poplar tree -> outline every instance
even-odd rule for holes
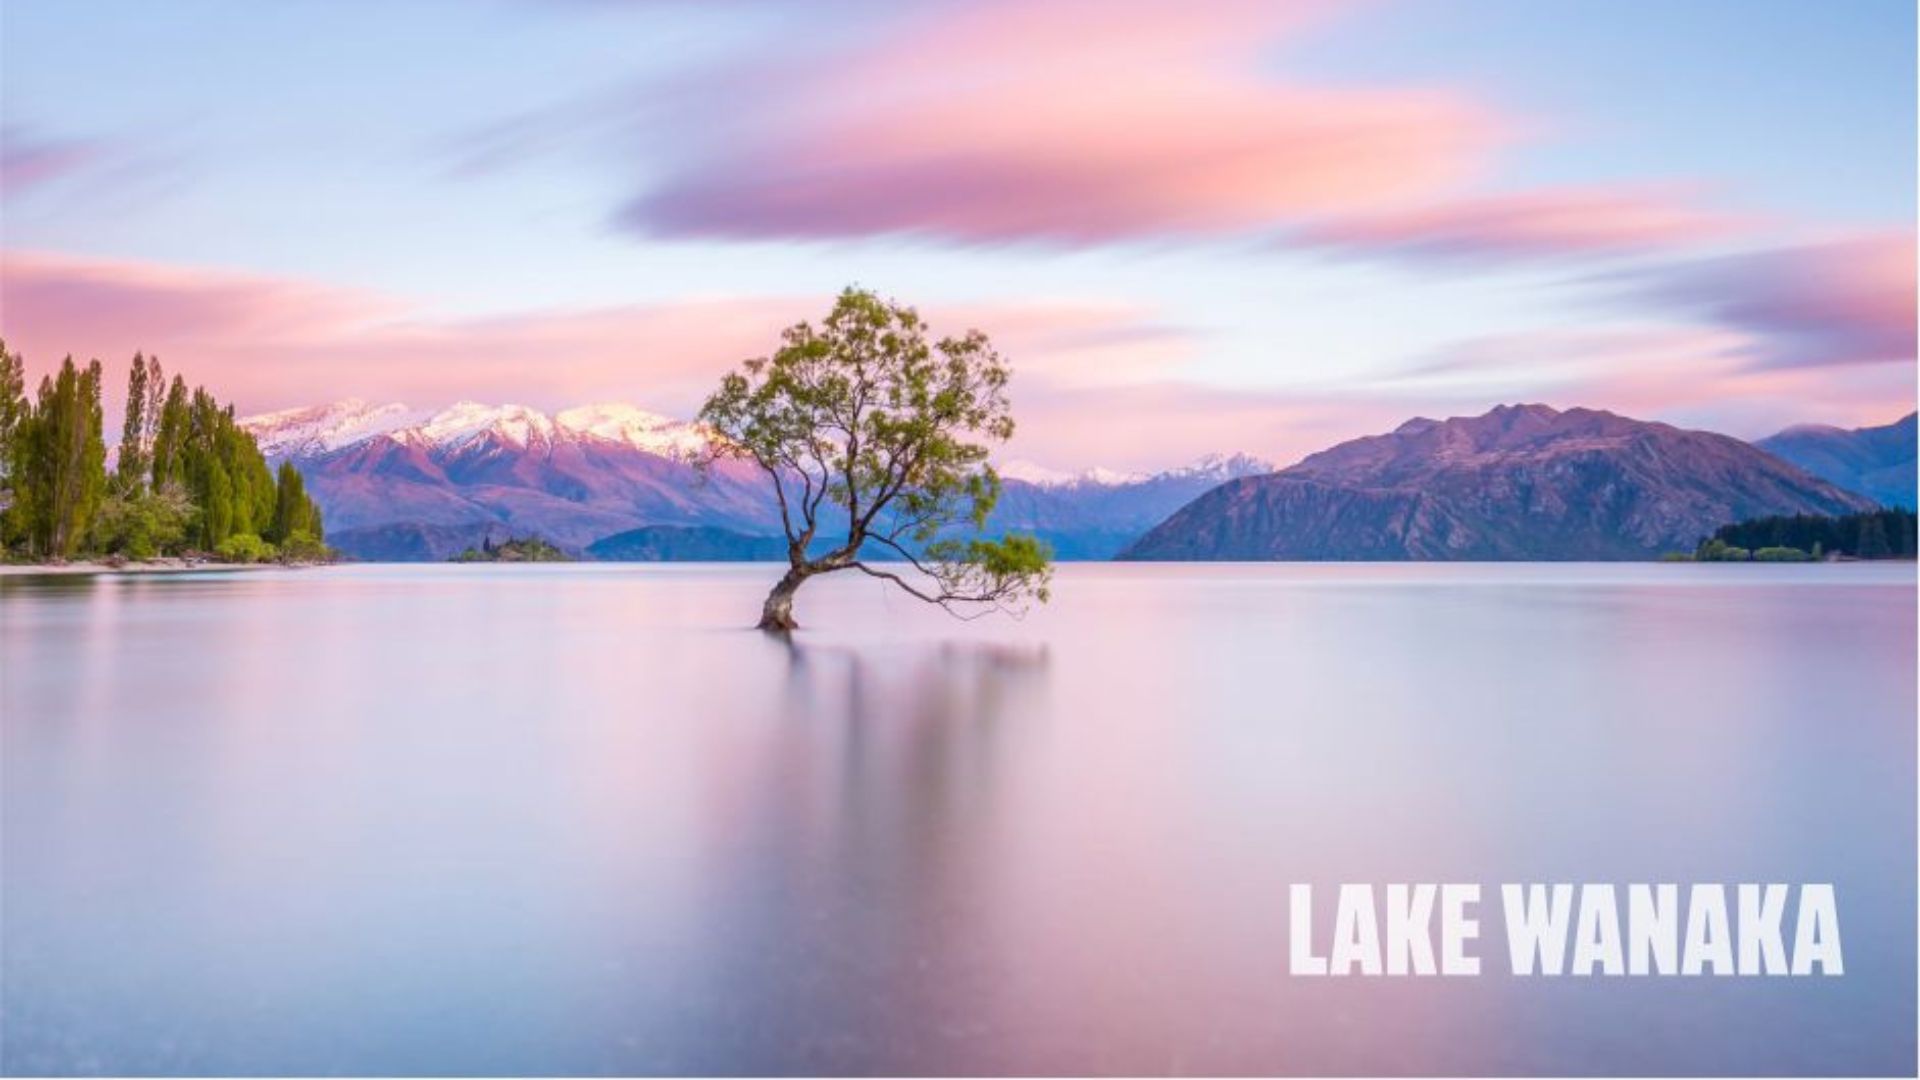
[[[96,360],[82,368],[69,356],[57,372],[41,380],[35,402],[24,396],[24,362],[0,342],[0,546],[21,547],[29,557],[64,558],[85,552],[145,558],[189,548],[218,552],[231,541],[234,550],[260,551],[267,535],[295,540],[301,558],[325,558],[321,518],[297,471],[284,467],[277,478],[252,437],[238,425],[233,410],[204,389],[191,390],[178,375],[168,380],[158,359],[136,352],[129,371],[118,461],[110,480],[105,467],[101,365]]]
[[[14,511],[18,498],[15,479],[23,449],[22,440],[26,426],[31,418],[31,407],[25,393],[24,366],[21,356],[7,350],[4,340],[0,340],[0,547],[11,545],[22,532],[15,520],[25,515]]]
[[[120,491],[131,493],[147,485],[151,477],[154,437],[158,427],[166,386],[163,370],[158,358],[149,359],[137,352],[130,367],[124,419],[115,473],[116,486]]]
[[[316,531],[312,523],[312,505],[305,493],[303,477],[291,462],[283,462],[279,468],[276,481],[276,496],[271,528],[267,538],[275,543],[282,543],[298,534],[313,536]]]
[[[56,376],[43,377],[31,418],[25,425],[15,501],[23,507],[30,553],[64,559],[76,552],[87,535],[88,526],[105,490],[105,448],[102,435],[101,368],[97,359],[81,369],[69,355]]]
[[[189,392],[183,379],[176,374],[171,381],[158,413],[151,450],[151,477],[153,486],[157,489],[169,483],[184,485],[186,481],[185,465],[182,452],[190,429]]]
[[[14,442],[17,432],[30,413],[30,405],[25,393],[24,366],[21,356],[7,350],[4,340],[0,338],[0,490],[8,490],[7,481],[12,475]]]

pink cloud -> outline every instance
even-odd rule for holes
[[[1479,103],[1447,89],[1329,87],[1286,81],[1265,70],[1266,47],[1298,32],[1331,5],[1222,1],[1171,5],[1135,0],[983,3],[920,9],[852,52],[797,64],[770,63],[741,84],[738,65],[707,89],[743,106],[669,133],[685,153],[618,217],[626,228],[669,236],[816,238],[916,233],[965,242],[1040,241],[1083,244],[1142,237],[1225,234],[1303,215],[1355,210],[1433,194],[1477,175],[1511,126]]]
[[[740,359],[768,351],[786,324],[822,315],[832,303],[825,295],[694,298],[608,308],[542,311],[482,318],[432,318],[392,297],[252,275],[25,252],[0,254],[0,334],[38,376],[68,354],[101,358],[119,369],[136,350],[159,355],[168,368],[209,386],[247,413],[355,396],[433,406],[466,397],[556,407],[616,398],[682,416],[691,414],[722,373]],[[937,333],[984,328],[1023,378],[1067,385],[1090,378],[1111,380],[1143,376],[1187,355],[1183,332],[1127,305],[1081,301],[1035,300],[927,309]]]
[[[99,157],[98,147],[85,141],[46,137],[22,124],[0,124],[0,195],[14,197],[70,174],[96,161]]]
[[[1493,336],[1456,345],[1437,359],[1372,389],[1383,394],[1454,401],[1536,399],[1563,406],[1579,405],[1751,438],[1767,435],[1791,424],[1815,421],[1853,426],[1885,422],[1914,409],[1913,368],[1896,365],[1781,368],[1761,363],[1773,345],[1767,337],[1748,330],[1714,325],[1642,325],[1591,329],[1580,328]]]
[[[1671,249],[1725,238],[1741,232],[1751,224],[1732,215],[1694,208],[1672,189],[1583,187],[1551,189],[1445,202],[1371,215],[1336,218],[1300,231],[1291,238],[1298,242],[1369,253],[1475,260],[1496,260],[1620,254]]]
[[[1853,364],[1914,363],[1916,356],[1916,241],[1911,230],[1892,230],[1825,242],[1765,250],[1660,268],[1629,280],[1636,300],[1680,308],[1765,339],[1754,363],[1771,367],[1828,367]]]
[[[1201,385],[1181,377],[1202,342],[1148,310],[1106,301],[1036,299],[927,309],[936,331],[976,326],[988,332],[1015,368],[1013,394],[1019,428],[1007,455],[1059,466],[1163,467],[1215,451],[1246,450],[1286,463],[1343,439],[1390,429],[1412,415],[1471,415],[1499,402],[1542,400],[1561,406],[1584,405],[1754,437],[1808,419],[1854,425],[1882,421],[1912,409],[1912,365],[1781,368],[1762,365],[1773,339],[1755,329],[1712,325],[1635,326],[1498,337],[1467,343],[1400,377],[1331,388],[1236,388]],[[35,378],[68,353],[107,360],[114,391],[134,350],[144,350],[250,413],[356,396],[432,407],[465,397],[554,408],[613,398],[680,416],[690,415],[721,372],[743,357],[763,353],[791,321],[820,316],[831,300],[823,296],[694,298],[600,309],[540,311],[484,318],[435,318],[393,297],[242,274],[21,252],[0,254],[0,336],[25,355]]]
[[[253,340],[263,344],[316,338],[348,325],[391,315],[398,309],[372,294],[273,279],[150,263],[92,259],[45,252],[0,252],[0,277],[9,329],[17,333],[16,345],[30,338],[56,352],[121,351],[120,345],[145,340],[207,339],[213,341]],[[42,331],[68,336],[67,344],[40,338]]]
[[[486,318],[434,319],[391,297],[252,275],[24,252],[0,255],[0,336],[24,355],[35,379],[69,353],[108,362],[111,416],[127,361],[136,350],[159,355],[169,370],[209,386],[244,414],[356,396],[432,407],[465,397],[554,408],[600,400],[624,400],[674,415],[690,416],[722,372],[743,357],[766,352],[786,324],[824,313],[829,296],[778,296],[696,299],[605,309],[535,312]],[[928,308],[935,330],[985,329],[1015,368],[1013,394],[1019,429],[1009,453],[1066,466],[1162,467],[1225,448],[1295,456],[1389,420],[1402,405],[1195,387],[1175,377],[1196,350],[1193,338],[1149,313],[1122,303],[1054,299]]]

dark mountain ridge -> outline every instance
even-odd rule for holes
[[[1344,442],[1277,473],[1234,480],[1200,496],[1141,538],[1121,557],[1146,560],[1607,560],[1647,558],[1669,550],[1687,550],[1721,524],[1771,514],[1837,514],[1871,508],[1872,503],[1731,437],[1641,421],[1598,410],[1530,405],[1500,406],[1479,417],[1410,420],[1391,433]]]

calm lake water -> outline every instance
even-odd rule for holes
[[[1067,566],[1051,606],[1023,620],[955,621],[867,579],[810,583],[790,649],[749,630],[771,567],[370,567],[171,576],[1,579],[0,1064],[10,1073],[256,1074],[947,1073],[1909,1073],[1915,1068],[1915,568],[1908,566]],[[1506,974],[1497,882],[1835,882],[1847,956],[1841,978],[1519,978]],[[1485,885],[1481,978],[1316,980],[1287,976],[1287,884],[1477,881]]]

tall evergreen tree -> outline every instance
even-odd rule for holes
[[[160,384],[160,369],[156,359],[151,368],[143,354],[137,352],[130,367],[122,430],[115,475],[116,487],[120,492],[135,492],[146,484],[150,468],[150,427],[158,419],[149,412],[153,388]]]
[[[184,486],[187,479],[183,451],[190,432],[190,399],[187,386],[179,375],[174,375],[157,415],[151,453],[152,484],[157,489],[170,483]]]
[[[1867,559],[1884,557],[1892,553],[1884,521],[1878,514],[1863,516],[1860,524],[1856,552],[1859,557]]]
[[[233,532],[232,483],[225,468],[216,457],[204,462],[204,485],[201,491],[202,524],[201,542],[208,551],[216,550]]]
[[[295,539],[300,558],[325,557],[320,510],[305,493],[303,478],[289,466],[275,476],[252,436],[239,426],[233,410],[204,389],[190,389],[181,377],[167,378],[158,359],[136,353],[129,372],[119,458],[110,481],[104,463],[101,367],[97,360],[81,368],[69,356],[57,373],[42,379],[34,402],[26,400],[22,360],[0,343],[0,546],[21,547],[29,556],[61,558],[89,551],[145,558],[186,549],[260,548],[267,537]]]
[[[315,532],[311,520],[312,504],[305,494],[303,477],[291,462],[283,462],[279,467],[276,486],[276,497],[271,529],[267,538],[276,544],[285,542],[288,538],[301,533],[311,536]]]
[[[97,360],[80,369],[69,355],[56,376],[43,378],[26,439],[16,500],[24,505],[29,546],[33,554],[63,558],[75,553],[86,537],[89,523],[105,491],[105,447],[102,435],[101,368]]]
[[[25,516],[24,507],[16,512],[17,494],[15,476],[24,453],[24,440],[31,417],[31,404],[26,396],[23,361],[20,355],[7,350],[4,340],[0,340],[0,547],[10,546],[24,531],[21,521]]]
[[[1916,554],[1916,513],[1894,507],[1837,517],[1804,514],[1753,519],[1719,528],[1711,539],[1733,548],[1791,547],[1810,552],[1842,554],[1861,558],[1912,557]]]
[[[23,361],[21,355],[7,351],[4,340],[0,338],[0,490],[6,489],[6,480],[10,475],[13,462],[12,453],[15,435],[30,412],[30,404],[26,396]]]

